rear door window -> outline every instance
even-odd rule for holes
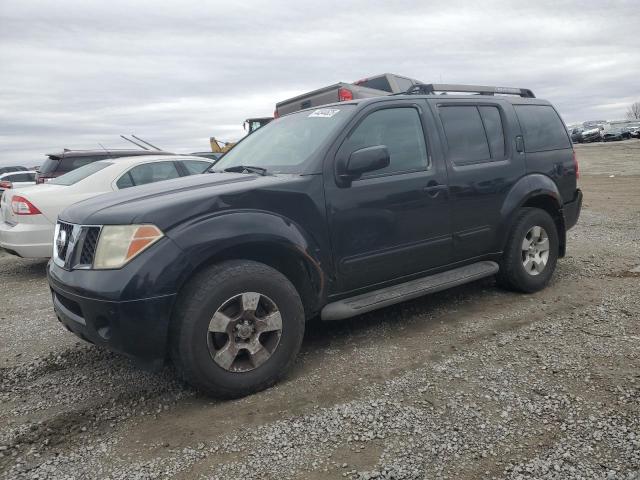
[[[180,176],[175,164],[171,161],[162,162],[149,163],[136,166],[129,171],[131,178],[136,186],[176,178]]]
[[[490,151],[492,159],[499,160],[503,159],[505,156],[505,142],[504,131],[501,116],[498,107],[494,106],[479,106],[479,109],[489,143]]]
[[[130,173],[129,171],[122,176],[117,180],[116,185],[118,189],[122,189],[129,188],[135,186],[134,182]]]
[[[476,106],[459,106],[445,105],[439,107],[439,114],[443,125],[448,147],[448,159],[457,164],[466,164],[487,161],[491,160],[489,145],[480,114]]]
[[[553,150],[570,148],[571,146],[564,124],[554,109],[548,105],[514,105],[524,136],[525,152],[533,152]]]

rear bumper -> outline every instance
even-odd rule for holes
[[[574,199],[570,202],[565,203],[563,207],[563,212],[566,231],[567,230],[575,226],[579,218],[580,213],[583,199],[583,195],[580,189],[577,189]]]
[[[144,367],[151,369],[158,369],[164,364],[167,351],[167,336],[171,309],[176,295],[169,295],[132,301],[114,302],[83,297],[64,291],[49,279],[52,293],[54,310],[60,322],[70,331],[82,339],[128,356]]]
[[[52,254],[53,234],[54,229],[53,225],[37,224],[22,224],[10,225],[0,219],[0,247],[18,256],[28,258],[50,258]]]

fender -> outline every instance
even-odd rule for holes
[[[198,269],[223,256],[227,252],[250,246],[259,254],[270,248],[276,249],[304,262],[313,283],[317,286],[317,301],[325,295],[329,273],[324,269],[331,264],[329,259],[322,258],[320,252],[328,250],[322,249],[312,235],[296,222],[272,212],[242,209],[243,210],[229,210],[191,219],[167,232],[167,236],[171,238],[183,252],[187,264],[182,279],[182,284]]]
[[[500,213],[501,227],[498,232],[498,238],[500,242],[501,250],[503,250],[513,223],[515,219],[516,212],[530,200],[536,197],[543,197],[550,198],[558,212],[562,213],[562,198],[555,182],[549,177],[543,174],[536,173],[527,175],[519,179],[512,187],[508,193],[501,207]],[[565,235],[562,215],[559,215],[559,221],[563,223],[558,227],[558,233],[560,236],[561,252],[564,245],[564,239]]]

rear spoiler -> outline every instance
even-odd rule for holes
[[[530,89],[509,87],[486,86],[451,84],[416,84],[411,87],[405,92],[395,95],[410,94],[433,94],[437,92],[449,93],[447,92],[472,93],[483,95],[489,95],[502,94],[515,95],[526,98],[535,98],[534,94]]]

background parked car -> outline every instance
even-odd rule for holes
[[[25,167],[21,166],[3,166],[5,167],[0,167],[0,174],[17,171],[25,171],[29,170]]]
[[[583,139],[582,134],[583,130],[578,128],[574,128],[574,129],[570,131],[570,134],[572,142],[577,143],[582,143]]]
[[[38,171],[36,178],[36,182],[40,184],[45,183],[55,178],[88,164],[101,160],[123,157],[159,155],[175,155],[169,152],[146,150],[71,150],[65,149],[62,153],[47,154],[47,158]]]
[[[613,141],[619,141],[624,139],[623,131],[619,128],[607,126],[601,132],[602,139],[604,142]]]
[[[581,134],[582,136],[582,142],[587,143],[593,142],[597,142],[601,141],[601,131],[599,127],[596,127],[583,130]]]
[[[306,93],[277,103],[274,116],[282,116],[303,109],[332,103],[364,98],[383,96],[405,92],[412,87],[423,82],[411,78],[389,73],[385,73],[371,77],[365,78],[352,83],[341,82]]]
[[[36,171],[18,171],[14,172],[4,173],[0,174],[0,196],[7,189],[24,187],[31,185],[35,185],[35,181]]]
[[[211,161],[199,157],[155,155],[119,158],[95,161],[57,178],[43,185],[7,190],[0,201],[0,247],[15,255],[28,258],[46,258],[51,256],[54,227],[59,213],[68,206],[101,194],[155,182],[202,173],[212,165]]]

